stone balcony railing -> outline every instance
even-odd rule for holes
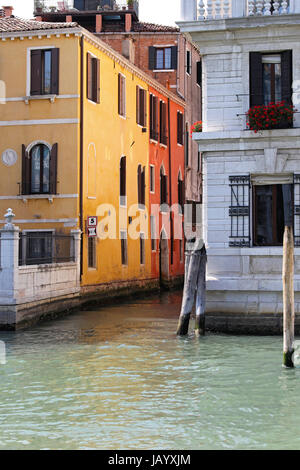
[[[287,14],[300,13],[300,0],[272,0],[274,1],[266,0],[200,0],[198,3],[198,7],[197,14],[198,20],[210,20],[232,18],[236,17],[255,16],[286,15]]]

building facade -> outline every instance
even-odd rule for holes
[[[282,248],[284,225],[284,202],[288,200],[294,222],[295,246],[295,310],[300,313],[299,228],[300,116],[298,111],[293,114],[293,123],[281,122],[273,128],[268,122],[265,127],[257,132],[249,129],[247,111],[255,106],[257,111],[281,102],[299,108],[299,97],[298,92],[300,51],[297,39],[300,29],[300,1],[263,2],[259,1],[228,1],[220,2],[209,0],[198,2],[198,20],[180,22],[180,29],[198,45],[202,57],[203,71],[203,132],[194,135],[194,139],[203,153],[204,169],[204,179],[203,230],[208,249],[208,312],[262,314],[281,314],[283,309],[282,302]],[[257,319],[258,330],[262,320]]]
[[[97,0],[93,2],[74,2],[74,8],[61,9],[59,1],[51,10],[45,6],[41,11],[35,13],[37,19],[44,21],[74,21],[86,28],[156,80],[185,100],[185,127],[184,138],[185,156],[186,200],[197,205],[202,202],[202,180],[201,155],[198,151],[198,146],[190,137],[190,129],[193,123],[202,119],[201,91],[201,58],[197,47],[189,40],[175,27],[158,25],[139,21],[138,12],[138,2],[134,2],[133,8],[129,8],[126,1],[103,1]],[[183,3],[182,15],[187,10]],[[71,7],[72,2],[68,2],[67,6]],[[52,1],[51,5],[57,3]]]
[[[135,66],[99,39],[75,23],[49,23],[16,18],[8,14],[0,20],[1,101],[0,142],[1,168],[0,213],[4,215],[10,206],[15,214],[15,224],[20,228],[19,266],[38,266],[37,273],[46,273],[54,263],[75,262],[71,255],[73,231],[82,235],[79,253],[81,301],[94,297],[108,296],[110,292],[117,295],[142,289],[159,288],[159,275],[152,268],[150,225],[150,88],[170,104],[170,122],[176,122],[178,108],[184,113],[185,102]],[[168,149],[177,128],[159,129],[159,140],[166,137],[168,142],[159,144]],[[55,294],[46,289],[35,299],[33,288],[30,299],[37,302],[55,300]],[[179,153],[174,149],[174,171],[184,164],[184,150],[180,147]],[[183,273],[180,265],[170,275],[178,276]],[[27,303],[26,288],[23,293],[23,304]],[[154,185],[159,177],[159,170],[155,171]],[[177,245],[173,255],[177,259]]]

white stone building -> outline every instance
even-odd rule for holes
[[[295,244],[295,310],[300,314],[300,0],[278,1],[248,0],[199,0],[198,5],[198,20],[190,21],[191,16],[178,23],[180,28],[198,46],[202,56],[203,110],[203,132],[193,135],[203,156],[204,182],[203,221],[204,238],[208,248],[208,312],[232,313],[282,314],[282,241],[284,228],[283,209],[283,195],[289,192],[292,199],[291,207],[293,211]],[[295,105],[299,112],[294,114],[293,124],[289,127],[261,131],[257,133],[247,129],[246,114],[251,106],[267,104],[271,101],[277,102],[282,100]]]

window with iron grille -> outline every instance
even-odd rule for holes
[[[122,231],[120,232],[121,244],[121,262],[123,266],[127,266],[128,264],[128,246],[127,237],[127,233],[126,231]]]
[[[91,237],[89,238],[88,239],[88,268],[92,269],[96,269],[97,265],[96,257],[97,239],[96,237]]]
[[[231,204],[229,209],[229,213],[231,220],[231,229],[229,246],[234,247],[249,247],[250,245],[250,175],[244,175],[240,176],[231,176],[229,177],[231,193]]]
[[[140,233],[140,264],[143,265],[145,264],[145,235],[144,233]]]

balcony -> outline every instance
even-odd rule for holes
[[[34,13],[36,16],[50,13],[63,14],[73,14],[82,12],[93,11],[105,12],[114,11],[134,11],[138,17],[139,9],[138,0],[56,0],[34,0]]]
[[[253,16],[287,15],[286,14],[300,13],[300,6],[298,0],[279,0],[275,1],[265,0],[199,0],[201,1],[194,0],[197,1],[198,7],[197,13],[198,21],[213,20]]]

